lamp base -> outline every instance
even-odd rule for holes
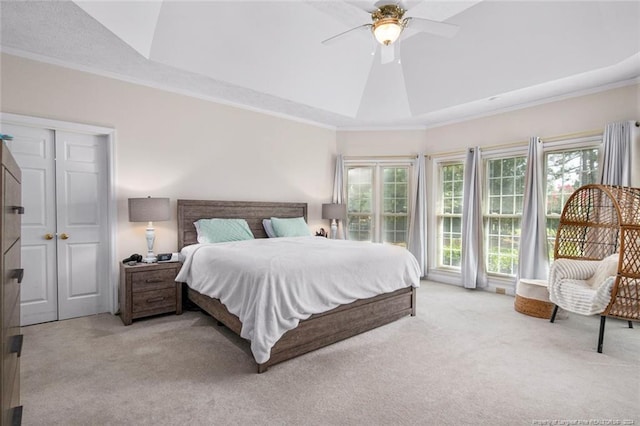
[[[147,256],[143,259],[142,263],[157,263],[157,258],[153,252],[153,248],[155,237],[155,231],[152,225],[150,221],[146,230],[146,238],[148,251]]]
[[[330,238],[332,239],[336,239],[337,235],[337,224],[336,219],[332,219],[331,223],[330,232]]]

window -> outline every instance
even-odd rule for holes
[[[440,163],[438,166],[439,174],[439,207],[437,216],[438,230],[438,267],[456,268],[459,269],[461,265],[461,242],[464,170],[464,165],[461,161],[454,163]]]
[[[383,201],[382,216],[382,229],[383,237],[381,241],[406,246],[409,223],[409,212],[408,208],[409,202],[408,181],[409,167],[382,167],[383,180],[382,197]]]
[[[553,258],[556,233],[563,207],[573,192],[580,187],[587,184],[596,183],[598,176],[598,148],[594,147],[549,152],[545,154],[546,182],[546,224],[549,249],[549,260]]]
[[[518,156],[514,157],[490,159],[486,161],[486,200],[484,208],[485,212],[484,218],[486,243],[486,264],[488,273],[511,275],[515,275],[517,270],[520,227],[523,205],[524,182],[526,167],[526,156]]]
[[[347,173],[347,222],[348,238],[352,240],[363,241],[372,241],[373,200],[373,187],[374,183],[373,179],[374,167],[349,167]]]
[[[408,233],[410,205],[409,194],[409,187],[411,164],[386,164],[381,162],[357,165],[346,165],[347,226],[348,238],[352,240],[364,241],[383,242],[406,246]]]

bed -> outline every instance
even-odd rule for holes
[[[342,304],[327,311],[314,314],[305,319],[300,320],[296,327],[285,332],[270,349],[270,357],[266,360],[255,356],[258,374],[266,371],[270,366],[361,333],[394,321],[408,315],[415,316],[416,310],[416,289],[413,285],[351,302]],[[217,218],[245,218],[256,239],[268,237],[262,225],[262,219],[273,217],[288,218],[307,217],[307,203],[218,201],[204,200],[178,200],[178,246],[181,250],[197,243],[197,234],[194,224],[198,219]],[[187,285],[188,299],[211,316],[240,336],[244,326],[238,316],[230,312],[220,299],[208,296]],[[315,237],[310,237],[316,245],[322,243]]]

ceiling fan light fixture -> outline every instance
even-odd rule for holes
[[[373,26],[373,32],[375,37],[378,42],[384,45],[389,45],[395,42],[399,37],[404,27],[399,23],[397,19],[390,18],[377,21]]]
[[[384,45],[389,45],[395,42],[399,37],[404,27],[405,22],[401,20],[405,12],[400,6],[391,4],[393,5],[385,5],[381,6],[375,11],[371,15],[373,21],[372,30],[375,37],[378,42]]]

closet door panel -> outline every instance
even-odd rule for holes
[[[58,202],[56,211],[58,235],[58,275],[59,279],[58,296],[59,320],[108,311],[107,272],[104,260],[108,258],[106,247],[106,232],[107,210],[105,193],[107,193],[106,158],[106,144],[97,136],[68,133],[57,131],[56,136],[56,173]]]
[[[64,269],[70,272],[66,281],[67,285],[65,292],[69,299],[80,298],[91,296],[96,297],[100,295],[98,271],[100,247],[96,244],[88,244],[82,243],[78,244],[70,243],[65,245],[66,253],[65,257],[68,261],[68,265]]]
[[[54,130],[20,126],[3,123],[3,132],[10,134],[15,138],[7,144],[22,172],[22,201],[25,211],[22,220],[22,258],[25,265],[24,277],[21,286],[21,325],[27,325],[56,320],[58,310],[56,263],[55,181]]]

